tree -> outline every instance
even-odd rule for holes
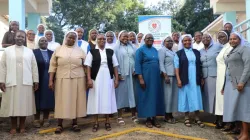
[[[186,2],[182,8],[178,11],[174,17],[174,21],[175,20],[183,27],[184,27],[184,31],[188,33],[190,34],[194,34],[195,31],[200,31],[203,29],[212,22],[214,21],[214,19],[218,16],[214,16],[213,14],[213,10],[210,8],[209,4],[209,0],[186,0]],[[182,31],[183,31],[183,30],[179,30]],[[177,28],[176,26],[175,28]]]
[[[85,30],[90,30],[88,29],[94,28],[98,29],[101,23],[105,23],[106,27],[105,31],[110,30],[114,31],[117,30],[125,30],[138,32],[138,15],[156,15],[161,14],[160,10],[156,8],[144,8],[144,4],[136,0],[66,0],[68,1],[62,0],[53,0],[52,15],[46,19],[47,27],[55,32],[56,41],[61,42],[63,37],[63,30],[73,29],[79,26],[85,28]]]

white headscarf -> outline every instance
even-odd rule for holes
[[[68,31],[64,36],[63,45],[66,45],[67,39],[67,35],[70,33],[75,33],[76,34],[76,38],[75,42],[73,46],[76,47],[78,47],[78,36],[77,32],[73,31]]]
[[[39,42],[41,38],[44,38],[47,40],[48,39],[44,36],[42,36],[42,37],[41,36],[35,44],[35,48],[40,49]],[[46,46],[48,47],[48,45]],[[49,48],[47,48],[47,49],[48,49]]]
[[[182,35],[180,40],[179,43],[178,50],[180,50],[184,48],[184,46],[182,42],[185,37],[187,37],[191,39],[192,42],[192,36],[191,34],[185,34],[183,35]],[[193,48],[193,43],[191,43],[191,46],[189,47]]]
[[[218,32],[217,36],[219,33],[224,33],[226,36],[228,41],[229,40],[229,37],[228,35],[227,32],[224,31],[224,30],[222,30]],[[217,39],[218,42],[220,41]],[[218,37],[217,37],[218,38]]]
[[[139,44],[136,33],[132,31],[130,32],[128,32],[128,34],[132,34],[130,33],[134,34],[135,38],[135,43],[132,43],[132,40],[131,43],[132,44],[136,46],[136,47],[140,45]]]
[[[214,43],[214,41],[211,35],[212,34],[206,33],[204,34],[203,33],[203,37],[205,35],[208,35],[209,36],[211,40],[209,46],[212,46]]]
[[[54,33],[52,30],[45,30],[44,35],[46,38],[46,33],[49,32],[53,33],[52,34],[52,41],[50,42],[55,42],[55,38]]]
[[[240,45],[243,46],[244,46],[247,41],[242,37],[240,33],[236,32],[233,32],[229,35],[235,34],[233,35],[237,35],[240,39],[241,40]]]
[[[124,32],[126,32],[126,30],[123,30],[119,32],[117,40],[119,41],[120,39],[121,34]]]
[[[106,41],[105,48],[114,49],[116,45],[117,41],[115,34],[113,31],[109,31],[105,33]],[[113,37],[113,42],[112,43],[108,43],[107,40],[107,33],[110,33],[108,32],[112,33],[114,38]]]
[[[138,37],[141,33],[143,36],[143,33],[139,32],[136,36],[136,37],[138,41]]]
[[[161,47],[165,47],[164,44],[164,43],[167,38],[171,38],[171,39],[173,38],[169,35],[165,36],[161,42]]]
[[[116,43],[117,39],[114,32],[112,31],[107,31],[105,34],[106,39],[107,37],[107,33],[111,32],[113,34],[114,38],[112,44],[115,43]],[[107,38],[106,40],[106,44],[110,44],[107,42]]]
[[[120,42],[121,44],[120,39],[120,35],[121,37],[122,33],[127,32],[126,30],[122,30],[119,34],[118,37],[116,45],[117,44],[116,46],[120,46]],[[128,43],[128,44],[133,45],[129,40]]]

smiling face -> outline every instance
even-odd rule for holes
[[[24,44],[26,35],[25,32],[19,31],[16,33],[15,39],[16,45],[21,46]]]
[[[136,35],[134,33],[130,33],[129,36],[129,41],[133,42],[131,43],[136,43]]]
[[[107,32],[106,36],[107,40],[107,41],[109,44],[113,43],[114,38],[114,34],[111,32]]]
[[[71,46],[73,46],[74,45],[77,38],[77,35],[75,33],[71,32],[67,34],[66,39],[66,45]]]
[[[35,37],[35,32],[33,30],[29,30],[27,33],[27,39],[30,41],[34,41]]]
[[[188,49],[190,48],[192,43],[192,39],[189,37],[184,37],[184,39],[182,41],[184,47]]]
[[[106,40],[105,35],[101,34],[100,33],[97,37],[97,43],[99,47],[100,48],[104,48],[106,43]]]
[[[46,38],[45,37],[41,37],[39,40],[38,45],[39,43],[39,48],[45,50],[47,49],[48,43]]]
[[[120,38],[120,42],[126,45],[127,44],[129,40],[129,36],[127,32],[123,32],[122,34],[121,32]]]
[[[153,35],[151,34],[147,34],[149,35],[146,35],[144,40],[146,45],[150,47],[152,47],[154,40]]]
[[[48,42],[52,41],[53,37],[53,33],[51,31],[47,31],[45,34],[46,39],[47,37]]]
[[[209,46],[211,42],[212,39],[211,38],[208,34],[204,34],[202,38],[202,42],[205,46]]]
[[[239,44],[240,46],[241,40],[238,36],[238,35],[235,34],[231,34],[230,37],[229,42],[231,46],[235,48],[235,46],[236,48]]]
[[[164,41],[164,46],[170,50],[172,49],[173,45],[173,40],[169,37],[167,37]]]
[[[78,28],[74,31],[76,31],[78,35],[78,39],[81,40],[83,36],[84,32],[85,31],[81,28]]]
[[[219,32],[218,35],[218,40],[220,44],[224,45],[224,44],[228,43],[227,35],[225,33],[221,32]]]

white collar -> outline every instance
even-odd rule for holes
[[[40,51],[44,51],[44,52],[48,50],[47,48],[46,50],[40,49]]]

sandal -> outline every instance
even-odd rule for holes
[[[11,129],[10,132],[11,135],[15,135],[17,133],[16,129]]]
[[[105,123],[105,128],[107,131],[111,131],[111,127],[110,123]]]
[[[134,123],[138,123],[139,121],[137,117],[135,116],[134,116],[131,118]]]
[[[200,128],[204,128],[206,126],[199,120],[195,120],[195,125],[196,123],[199,127],[200,125]]]
[[[92,132],[97,132],[99,127],[99,124],[95,124],[92,129]]]
[[[146,122],[146,126],[149,128],[153,128],[153,126],[151,120],[147,120]]]
[[[153,126],[157,127],[155,128],[160,128],[161,126],[159,122],[155,119],[153,119],[152,122]]]
[[[40,128],[41,126],[41,124],[40,120],[34,120],[33,122],[33,126],[36,128]]]
[[[125,123],[123,119],[122,118],[118,118],[117,121],[119,125],[125,125]]]
[[[190,127],[192,126],[190,122],[190,119],[185,119],[184,124],[185,126]]]
[[[55,131],[55,134],[61,134],[63,130],[63,126],[58,126]]]
[[[81,130],[78,126],[77,124],[73,124],[71,129],[72,129],[73,132],[80,132]]]

